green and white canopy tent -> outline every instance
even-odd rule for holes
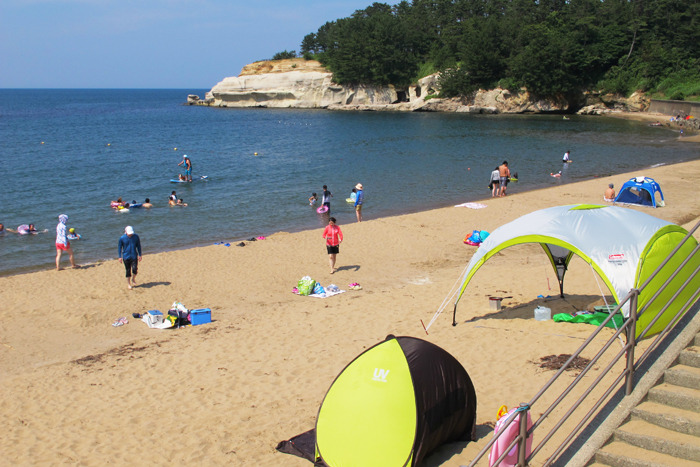
[[[686,230],[679,226],[635,210],[613,206],[583,205],[569,205],[544,209],[530,213],[498,228],[483,242],[468,264],[455,303],[453,322],[455,326],[457,305],[471,279],[487,260],[502,250],[515,245],[537,242],[542,247],[558,277],[561,292],[563,296],[565,274],[573,255],[578,255],[597,272],[618,303],[627,296],[631,289],[640,287],[661,264],[687,234]],[[697,270],[700,264],[700,254],[693,253],[698,241],[691,237],[665,266],[662,271],[639,296],[638,305],[639,310],[651,300],[661,284],[677,269],[689,255],[695,255],[685,265],[669,287],[655,299],[648,310],[639,317],[636,331],[637,337],[668,302],[673,302],[645,336],[659,333],[700,286]],[[677,297],[672,297],[676,290],[689,278],[691,284]],[[626,318],[629,313],[629,308],[626,304],[621,310]]]

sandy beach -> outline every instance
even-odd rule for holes
[[[425,461],[425,465],[459,466],[467,463],[490,438],[499,405],[513,406],[530,399],[554,373],[538,367],[540,357],[573,352],[595,329],[590,325],[534,321],[533,309],[546,302],[537,295],[558,295],[558,285],[543,252],[535,245],[513,247],[489,261],[476,275],[459,305],[456,328],[451,325],[451,305],[425,333],[420,320],[427,324],[457,281],[476,248],[462,243],[465,235],[475,229],[490,231],[526,213],[552,206],[583,203],[601,204],[608,182],[618,189],[633,176],[646,175],[659,181],[666,199],[665,208],[633,208],[691,229],[700,217],[700,197],[688,193],[700,180],[700,160],[522,193],[513,182],[506,197],[484,199],[485,208],[450,207],[388,218],[373,219],[371,204],[365,207],[364,222],[341,225],[345,238],[338,256],[338,271],[331,276],[321,230],[277,234],[241,247],[219,245],[150,255],[146,240],[136,289],[127,290],[123,266],[115,260],[57,272],[53,270],[0,278],[3,323],[0,329],[0,418],[5,428],[0,444],[5,465],[190,465],[311,466],[308,461],[275,451],[277,443],[314,427],[318,408],[330,384],[352,359],[390,334],[414,336],[433,342],[454,356],[466,368],[477,392],[477,442],[447,445]],[[575,258],[566,277],[566,298],[546,301],[553,313],[580,310],[601,299],[598,281],[584,261]],[[212,324],[164,330],[151,329],[131,315],[157,309],[165,313],[176,300],[191,308],[211,308]],[[347,292],[323,299],[294,295],[291,289],[307,274],[325,286],[335,284]],[[488,296],[509,296],[500,312],[489,311]],[[113,328],[113,321],[126,316],[129,324]],[[348,283],[361,283],[362,290],[349,290]]]

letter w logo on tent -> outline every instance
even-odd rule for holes
[[[387,382],[387,378],[390,371],[391,370],[387,370],[376,368],[375,367],[373,378],[371,378],[375,381],[382,382]]]

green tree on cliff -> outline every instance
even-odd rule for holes
[[[639,89],[652,91],[665,89],[679,97],[700,93],[700,2],[696,0],[518,0],[414,0],[401,2],[395,6],[376,3],[345,18],[326,23],[316,32],[305,36],[301,46],[302,55],[317,58],[333,72],[336,80],[343,83],[388,84],[404,85],[416,80],[419,69],[437,69],[443,72],[443,94],[468,94],[479,87],[487,88],[506,81],[510,87],[524,86],[531,92],[542,95],[564,94],[592,87],[627,93]]]

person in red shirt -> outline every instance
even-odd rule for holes
[[[339,245],[343,240],[343,235],[340,227],[336,225],[336,220],[333,216],[329,218],[329,224],[324,228],[323,237],[326,242],[326,246],[329,257],[330,269],[330,274],[333,274],[336,270],[335,266],[336,260],[336,256],[339,252]]]

